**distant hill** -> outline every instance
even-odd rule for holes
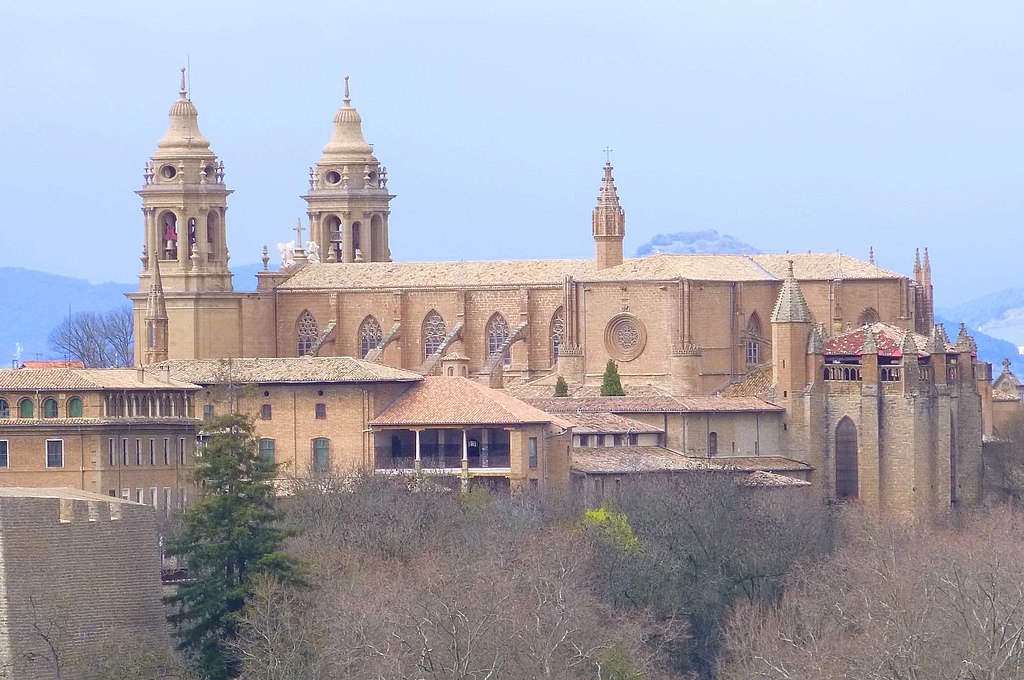
[[[639,247],[634,256],[639,257],[656,254],[754,254],[762,252],[750,245],[739,240],[729,234],[720,234],[715,230],[704,230],[700,231],[678,232],[655,235],[651,240]]]
[[[1001,370],[1000,365],[1004,358],[1013,359],[1018,353],[1017,345],[999,338],[991,336],[972,326],[968,322],[968,329],[977,344],[979,358],[990,363],[995,367],[995,373]],[[936,322],[943,325],[949,337],[954,343],[959,332],[959,321],[952,321],[936,314]]]
[[[19,359],[63,359],[51,351],[48,344],[49,333],[71,312],[92,311],[103,311],[129,304],[124,294],[137,290],[138,282],[92,284],[85,280],[20,268],[0,268],[0,290],[7,291],[0,306],[0,367],[8,367],[15,358],[18,345],[23,348]],[[255,290],[255,273],[263,267],[259,263],[233,268],[235,289],[244,292]]]
[[[962,318],[970,327],[976,327],[989,334],[1011,343],[1017,347],[1024,346],[1024,287],[1004,290],[986,295],[954,308],[941,310],[944,317],[951,318]]]

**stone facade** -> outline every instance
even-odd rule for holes
[[[194,485],[190,479],[196,444],[196,424],[193,400],[198,387],[153,373],[127,369],[21,369],[0,371],[0,487],[65,487],[132,500],[154,506],[164,515],[183,507],[193,495]]]
[[[88,664],[91,654],[110,653],[110,649],[129,640],[143,641],[149,648],[170,650],[171,642],[161,598],[160,569],[154,510],[149,507],[87,492],[58,489],[0,488],[0,668],[13,678],[39,680],[61,677],[56,668],[60,666],[64,678],[78,677],[82,664]]]

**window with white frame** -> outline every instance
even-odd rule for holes
[[[4,440],[0,440],[0,468],[9,468],[9,446],[8,441]]]
[[[63,451],[63,439],[46,440],[46,468],[61,468],[64,466]]]

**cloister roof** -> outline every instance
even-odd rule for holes
[[[39,369],[24,368],[0,370],[0,390],[7,391],[94,391],[110,389],[152,390],[171,389],[178,390],[187,389],[198,390],[199,386],[177,379],[163,380],[158,374],[148,371],[141,372],[137,369],[73,369],[61,368]]]
[[[151,369],[168,368],[172,375],[203,385],[235,383],[360,383],[383,382],[410,382],[422,380],[422,376],[417,373],[351,357],[321,357],[306,356],[300,357],[171,360],[152,365]]]

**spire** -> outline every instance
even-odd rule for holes
[[[597,203],[592,215],[593,234],[597,249],[597,263],[600,269],[622,264],[622,243],[625,231],[625,218],[624,211],[619,202],[613,176],[613,167],[610,160],[606,160],[603,177]]]
[[[915,281],[920,284],[922,271],[920,255],[920,250],[915,248],[914,276]]]
[[[872,246],[870,247],[869,248],[869,263],[873,265],[875,265],[875,256],[873,246]]]
[[[878,348],[871,325],[865,325],[865,337],[862,345],[861,352],[862,355],[867,354],[878,354]]]
[[[912,357],[915,361],[917,359],[919,352],[918,346],[915,341],[913,332],[909,331],[905,331],[900,348],[904,360],[908,360]]]
[[[147,306],[145,320],[167,320],[167,314],[160,270],[159,257],[152,258],[153,264],[153,269],[150,288],[147,300]]]
[[[930,279],[931,269],[929,251],[926,246],[924,249],[924,258],[922,270],[925,277]]]
[[[373,149],[371,145],[366,142],[361,129],[361,118],[356,108],[352,107],[351,102],[349,83],[349,76],[345,76],[345,85],[343,105],[337,112],[334,118],[334,129],[332,137],[328,143],[323,149],[323,155],[319,163],[342,162],[354,162],[360,164],[377,164],[377,159],[372,156]]]
[[[961,322],[957,341],[955,347],[958,353],[963,352],[976,353],[977,349],[976,343],[967,331],[965,324]]]
[[[194,104],[188,97],[186,86],[186,70],[182,67],[181,72],[179,92],[179,99],[174,102],[169,112],[169,125],[167,133],[158,143],[158,152],[152,157],[156,159],[169,157],[194,156],[213,157],[209,142],[201,133],[198,126],[198,112]]]
[[[793,259],[788,262],[788,273],[784,280],[771,317],[771,323],[811,323],[811,316],[807,304],[794,273]]]

